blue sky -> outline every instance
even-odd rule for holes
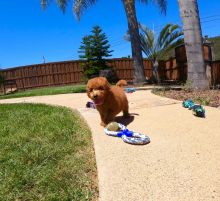
[[[5,68],[42,63],[44,57],[46,62],[51,62],[78,59],[78,50],[83,36],[89,34],[94,25],[99,25],[106,34],[109,40],[112,50],[114,50],[112,57],[121,57],[131,55],[131,51],[130,44],[123,39],[123,36],[127,30],[127,20],[121,0],[98,0],[96,5],[88,9],[82,16],[81,20],[77,21],[72,11],[71,2],[64,15],[55,3],[51,3],[45,12],[41,7],[40,0],[14,0],[6,1],[0,0],[0,68]],[[151,3],[147,5],[136,2],[136,7],[138,20],[152,29],[154,28],[155,32],[159,31],[163,25],[169,22],[181,24],[178,7],[177,0],[168,0],[167,16],[160,14],[158,7]],[[204,0],[198,0],[202,25],[202,29],[203,35],[216,36],[220,35],[220,0],[214,0],[210,1]]]

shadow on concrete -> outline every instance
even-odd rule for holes
[[[115,117],[115,121],[122,124],[126,126],[130,124],[130,123],[134,121],[135,117],[136,116],[140,114],[134,113],[130,113],[130,115],[128,117],[120,116]]]

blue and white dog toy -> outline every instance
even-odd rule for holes
[[[120,137],[122,138],[124,142],[131,144],[142,145],[149,143],[150,143],[150,139],[149,137],[139,133],[128,130],[125,126],[119,123],[115,122],[110,122],[104,129],[104,131],[107,135],[116,137]]]
[[[132,93],[136,91],[136,89],[134,88],[125,88],[126,93]]]

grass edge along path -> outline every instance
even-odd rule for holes
[[[0,99],[18,98],[23,97],[37,96],[50,95],[62,94],[73,93],[82,93],[86,92],[86,86],[84,85],[68,85],[70,86],[65,86],[49,87],[33,89],[31,89],[23,91],[23,90],[11,93],[4,95],[0,95]]]
[[[97,200],[98,193],[96,167],[92,138],[88,127],[85,122],[81,117],[78,112],[62,107],[57,107],[41,104],[0,104],[0,196],[1,200],[54,200],[71,200],[78,201]]]

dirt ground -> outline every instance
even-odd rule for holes
[[[194,91],[176,90],[170,90],[158,89],[160,90],[155,90],[152,92],[158,95],[163,96],[174,99],[182,101],[190,98],[197,104],[207,105],[213,107],[220,107],[220,90],[212,90]]]

